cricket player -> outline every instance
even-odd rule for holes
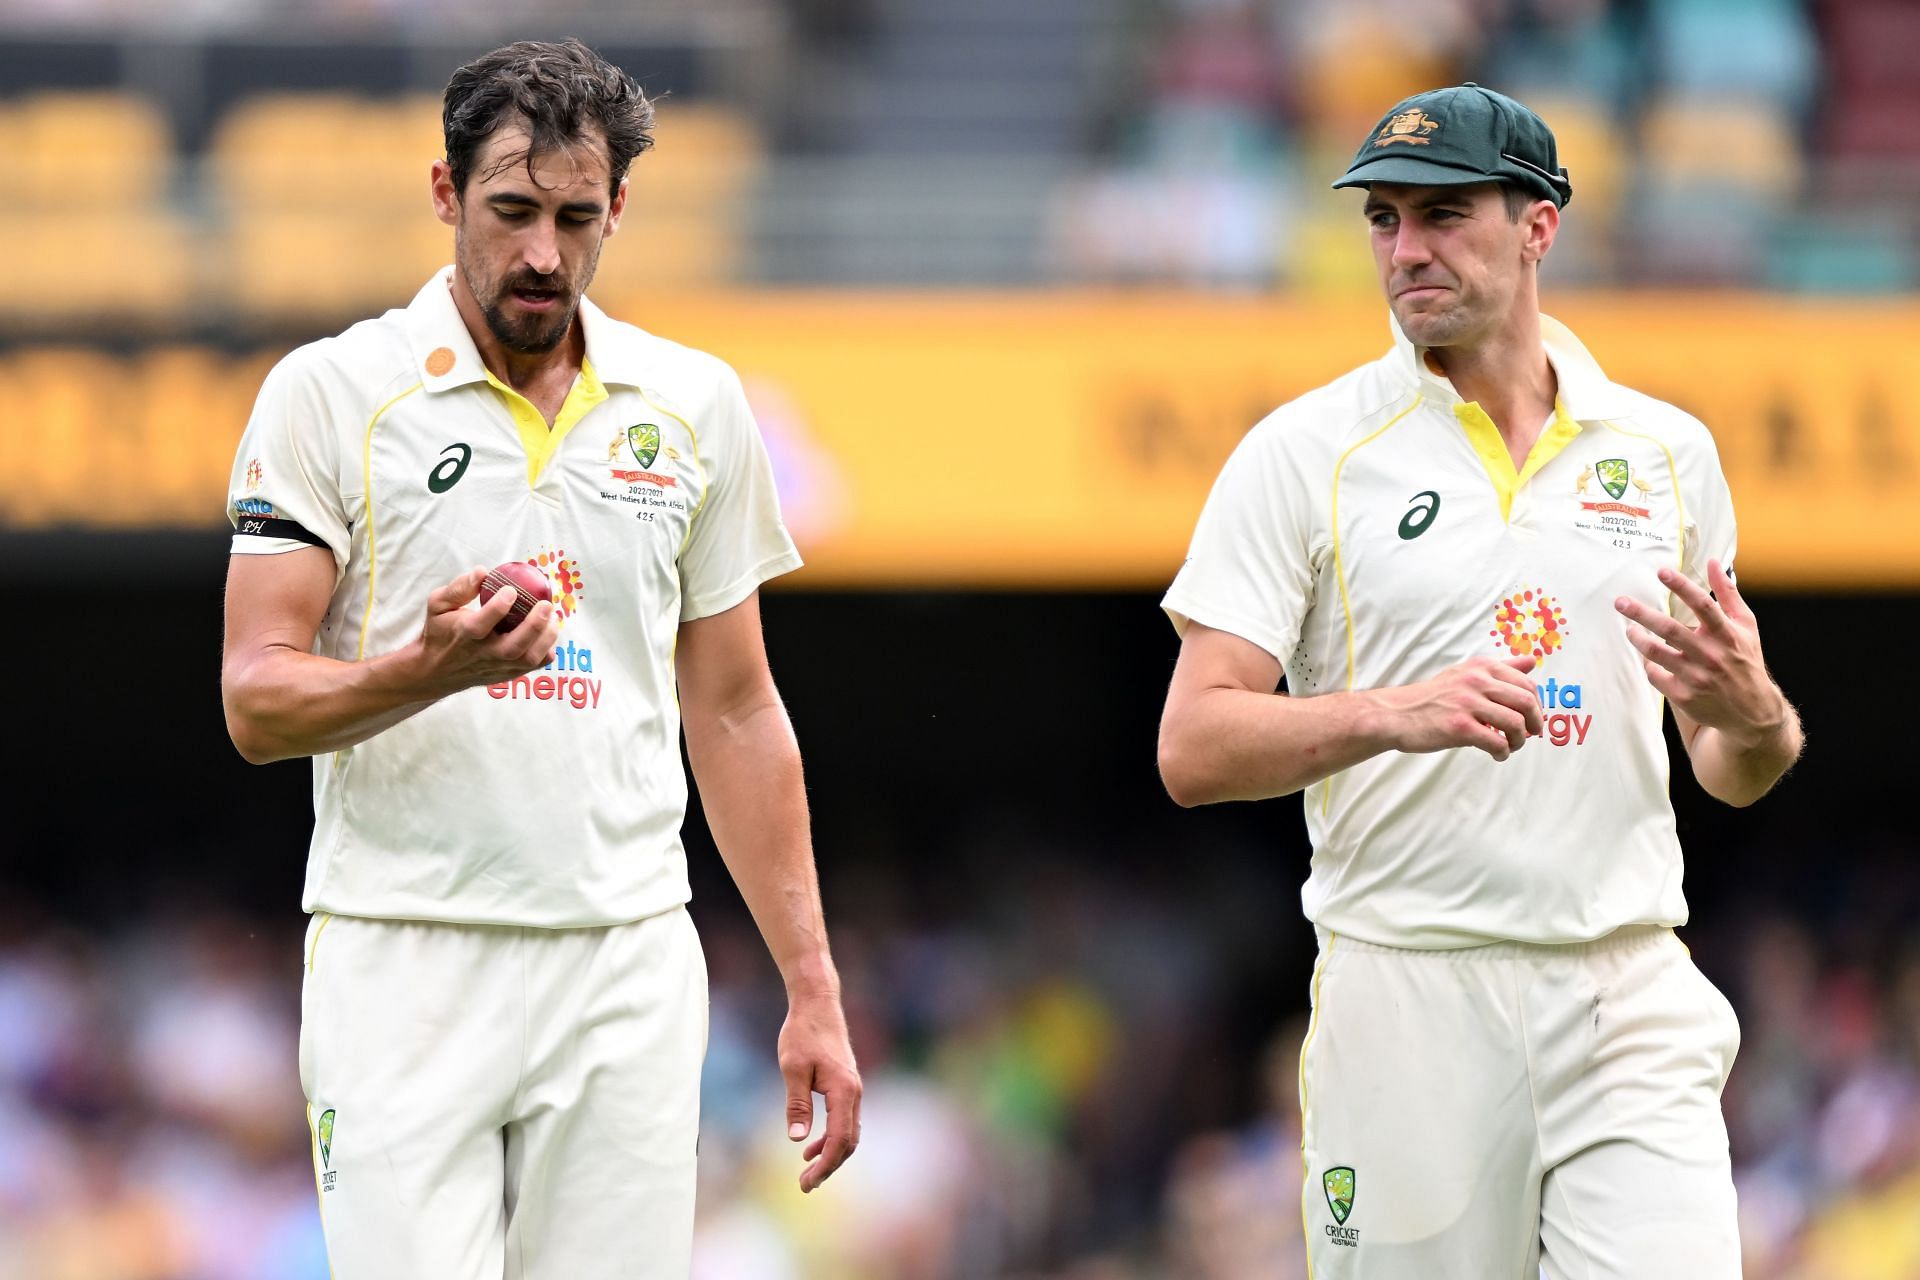
[[[1719,1280],[1740,1275],[1735,1203],[1719,1097],[1738,1045],[1736,1017],[1672,933],[1687,918],[1661,719],[1670,705],[1699,784],[1726,804],[1749,805],[1770,789],[1802,749],[1797,713],[1766,671],[1756,621],[1732,579],[1736,525],[1711,435],[1687,413],[1611,382],[1572,334],[1539,312],[1538,277],[1572,190],[1548,125],[1521,103],[1469,83],[1399,102],[1368,135],[1338,186],[1358,188],[1395,339],[1388,354],[1279,409],[1248,433],[1219,476],[1164,606],[1183,638],[1162,721],[1158,759],[1170,795],[1185,805],[1303,793],[1314,854],[1302,901],[1321,942],[1301,1071],[1309,1269],[1318,1280],[1532,1280]]]
[[[491,1280],[519,1277],[686,1277],[690,1268],[699,1078],[707,1031],[707,973],[688,913],[681,732],[717,843],[785,979],[790,1008],[778,1041],[789,1137],[804,1142],[803,1191],[826,1180],[857,1145],[861,1091],[823,921],[796,742],[767,667],[757,601],[760,584],[800,563],[779,515],[769,461],[735,374],[722,362],[610,318],[582,295],[630,200],[629,163],[651,144],[652,106],[632,79],[577,42],[506,46],[457,70],[445,93],[445,158],[431,163],[432,206],[454,233],[455,265],[428,281],[409,305],[292,352],[267,377],[235,462],[222,692],[230,734],[250,762],[313,756],[315,824],[307,868],[301,1063],[325,1235],[337,1280]],[[502,634],[516,591],[477,601],[487,568],[511,560],[539,570],[553,597]],[[814,1137],[814,1092],[825,1095],[825,1130]]]

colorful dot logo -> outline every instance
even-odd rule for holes
[[[251,494],[257,491],[264,481],[264,469],[260,461],[256,458],[250,460],[245,468],[244,479],[246,493]]]
[[[1550,656],[1562,648],[1568,634],[1564,613],[1556,601],[1541,588],[1518,590],[1502,600],[1495,611],[1493,628],[1489,632],[1495,645],[1514,657],[1532,656],[1541,667]]]
[[[555,607],[564,622],[577,612],[584,592],[584,579],[577,561],[567,556],[563,549],[544,551],[526,561],[542,571],[548,579]]]

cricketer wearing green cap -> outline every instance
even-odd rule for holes
[[[1736,807],[1754,803],[1783,775],[1802,747],[1797,713],[1767,672],[1754,619],[1731,576],[1737,537],[1732,500],[1708,428],[1677,408],[1613,382],[1569,330],[1539,312],[1539,281],[1572,189],[1549,126],[1523,104],[1474,84],[1408,97],[1380,118],[1335,186],[1365,188],[1364,224],[1393,321],[1389,352],[1277,410],[1248,433],[1219,476],[1164,605],[1182,639],[1158,741],[1163,782],[1181,805],[1303,794],[1314,855],[1301,900],[1321,942],[1301,1071],[1305,1236],[1315,1280],[1574,1277],[1584,1280],[1733,1280],[1741,1274],[1736,1209],[1720,1099],[1740,1038],[1732,1008],[1695,967],[1673,930],[1688,921],[1662,718],[1670,706],[1696,778],[1708,793]]]
[[[1383,183],[1446,186],[1492,181],[1510,184],[1564,209],[1573,194],[1566,169],[1560,165],[1553,133],[1539,116],[1515,99],[1470,83],[1419,94],[1400,102],[1378,123],[1335,188]]]

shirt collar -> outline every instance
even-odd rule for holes
[[[421,288],[404,312],[404,326],[417,374],[426,391],[435,392],[488,380],[486,367],[451,295],[452,265],[441,269]],[[585,358],[603,384],[644,385],[650,363],[642,331],[616,323],[588,298],[582,297],[576,316],[585,337]]]
[[[1626,415],[1629,408],[1622,388],[1608,379],[1598,364],[1577,337],[1562,323],[1544,314],[1540,316],[1543,345],[1556,374],[1559,404],[1575,422],[1597,422]],[[1442,403],[1456,404],[1462,401],[1449,379],[1429,367],[1424,352],[1413,344],[1396,320],[1389,316],[1395,347],[1392,359],[1395,368],[1423,394]]]

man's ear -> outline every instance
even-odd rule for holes
[[[432,164],[430,172],[430,186],[432,202],[437,218],[448,226],[457,226],[462,208],[460,194],[454,183],[450,163],[443,159],[436,159]]]
[[[605,235],[610,236],[616,232],[623,214],[629,190],[630,178],[623,177],[615,191],[609,205]]]
[[[1534,202],[1522,216],[1525,233],[1523,244],[1523,262],[1537,263],[1546,257],[1556,236],[1560,221],[1560,210],[1552,201],[1540,200]]]

